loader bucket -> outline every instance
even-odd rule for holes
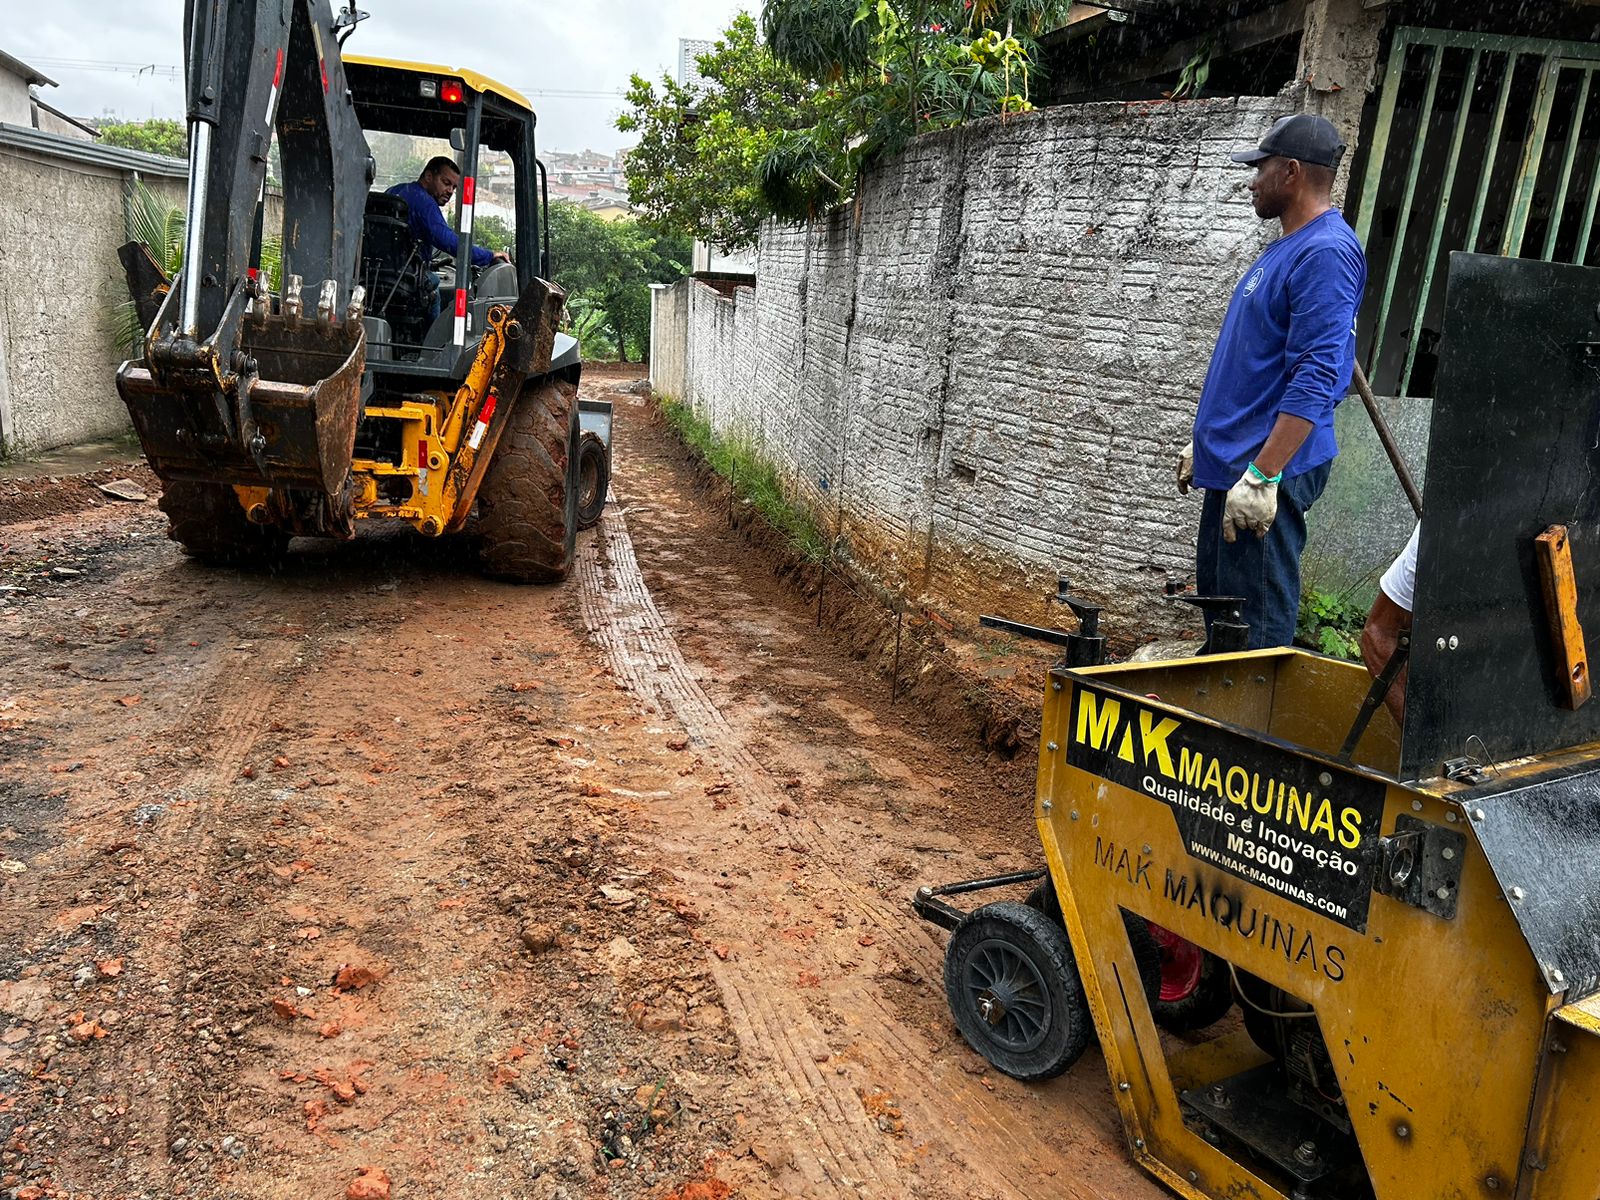
[[[361,386],[365,363],[365,330],[360,320],[329,323],[269,316],[245,321],[240,340],[241,351],[256,360],[258,378],[243,400],[206,387],[166,381],[143,360],[124,363],[117,375],[118,390],[128,408],[148,460],[159,478],[246,486],[303,489],[338,495],[348,474],[361,407]],[[251,421],[263,440],[259,456],[251,450]]]

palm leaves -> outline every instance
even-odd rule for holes
[[[864,72],[872,62],[869,30],[858,20],[855,0],[767,0],[762,15],[762,33],[768,48],[774,57],[807,77],[824,81],[833,81]]]
[[[131,240],[142,242],[169,277],[175,277],[182,264],[185,218],[183,209],[164,200],[149,189],[141,180],[133,178],[126,189],[124,208],[126,236]]]
[[[124,232],[127,239],[144,244],[169,280],[176,277],[182,263],[185,222],[184,210],[160,197],[137,177],[129,181],[124,194]],[[117,349],[132,356],[142,356],[145,332],[134,301],[129,299],[115,305],[111,315],[112,333]]]
[[[144,244],[170,281],[182,270],[186,225],[184,208],[170,202],[153,191],[139,178],[129,180],[124,195],[124,232],[127,239]],[[115,305],[112,314],[112,332],[117,349],[133,355],[142,355],[145,331],[140,322],[132,299]],[[263,238],[260,263],[262,281],[269,293],[276,291],[281,270],[282,240],[280,236],[270,235]]]
[[[779,135],[757,167],[757,179],[763,198],[774,214],[782,220],[802,222],[840,203],[848,194],[847,186],[834,179],[828,172],[839,170],[837,146],[826,145],[816,129],[786,131]]]

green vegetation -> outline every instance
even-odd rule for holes
[[[503,218],[492,215],[480,215],[475,217],[472,230],[472,237],[476,245],[485,247],[493,252],[501,252],[515,255],[514,231],[510,223]]]
[[[1295,643],[1331,656],[1351,660],[1360,660],[1360,635],[1365,621],[1367,610],[1344,593],[1332,593],[1313,586],[1307,588],[1302,595]]]
[[[775,466],[749,443],[721,437],[686,405],[663,395],[659,401],[661,412],[682,441],[700,456],[714,472],[728,480],[736,500],[750,504],[768,524],[786,538],[798,554],[810,562],[822,561],[828,554],[828,541],[807,510],[788,499]]]
[[[1173,99],[1199,99],[1209,80],[1215,47],[1214,38],[1208,37],[1194,55],[1184,64],[1177,84],[1171,94]]]
[[[749,246],[766,218],[801,221],[847,200],[864,165],[916,136],[989,115],[1027,112],[1035,57],[1033,36],[1064,22],[1070,4],[1063,0],[766,0],[759,32],[754,18],[741,12],[698,65],[705,84],[633,77],[618,129],[640,135],[627,164],[631,200],[652,222],[725,248]]]
[[[185,209],[162,198],[141,181],[134,178],[124,193],[124,233],[127,239],[144,243],[169,280],[175,278],[182,267],[186,220]],[[134,301],[130,298],[113,306],[111,317],[115,344],[120,351],[136,357],[143,354],[144,330],[139,321]],[[264,238],[260,265],[265,285],[270,292],[278,287],[282,245],[281,236],[269,235]]]
[[[186,124],[178,120],[156,118],[138,122],[108,122],[97,125],[102,144],[183,159],[188,158]]]
[[[674,282],[687,274],[692,248],[683,236],[662,234],[632,219],[607,221],[575,204],[557,201],[550,205],[551,270],[555,281],[566,290],[573,331],[588,358],[643,359],[648,352],[650,307],[649,284]]]

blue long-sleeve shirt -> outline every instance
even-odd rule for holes
[[[1208,489],[1230,489],[1265,443],[1280,414],[1299,416],[1312,424],[1313,430],[1285,468],[1284,477],[1295,477],[1332,460],[1339,453],[1333,423],[1335,405],[1348,393],[1355,360],[1355,321],[1366,283],[1366,262],[1358,239],[1339,211],[1334,209],[1268,247],[1236,287],[1209,368],[1194,426],[1195,485]]]
[[[409,227],[414,238],[430,250],[437,250],[453,256],[458,253],[458,237],[445,220],[440,206],[419,182],[413,181],[388,188],[388,194],[399,196],[406,201],[409,212]],[[472,251],[472,264],[481,268],[493,261],[493,252],[481,246],[473,246]]]

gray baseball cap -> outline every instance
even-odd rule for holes
[[[1232,161],[1253,164],[1272,157],[1290,158],[1304,163],[1334,168],[1339,165],[1346,148],[1335,126],[1326,118],[1309,114],[1298,114],[1282,118],[1274,124],[1260,142],[1258,149],[1236,152],[1231,155]]]

